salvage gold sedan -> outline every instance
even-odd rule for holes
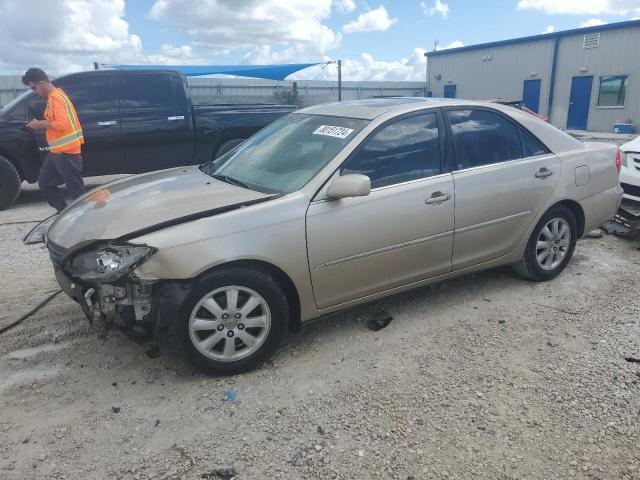
[[[151,336],[166,327],[176,328],[192,361],[206,372],[233,373],[255,368],[276,349],[286,332],[315,317],[451,277],[510,263],[521,276],[537,282],[555,278],[571,259],[577,239],[614,215],[622,198],[615,146],[583,144],[530,114],[499,104],[441,99],[401,98],[336,103],[307,108],[278,120],[215,161],[200,166],[172,169],[125,178],[89,193],[32,232],[26,241],[45,240],[60,286],[89,315]]]

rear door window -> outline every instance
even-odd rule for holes
[[[436,113],[426,113],[405,118],[385,126],[368,138],[356,154],[347,160],[340,171],[342,175],[355,173],[366,175],[370,178],[373,189],[436,175],[441,172],[441,154],[439,129]]]
[[[171,110],[175,108],[176,102],[172,78],[169,73],[157,73],[124,73],[122,81],[122,108],[126,110],[153,109]]]
[[[522,144],[523,156],[524,158],[542,155],[546,155],[549,152],[535,137],[525,130],[521,128],[520,132]]]
[[[110,72],[103,73],[93,73],[90,75],[78,75],[67,77],[54,81],[55,85],[63,89],[67,94],[71,100],[79,116],[109,113],[117,113],[117,108],[114,91],[115,89],[114,75]]]
[[[519,132],[519,128],[512,122],[501,115],[487,110],[473,109],[466,109],[462,110],[445,110],[452,131],[454,148],[457,165],[459,170],[485,165],[499,163],[522,158],[522,150]]]

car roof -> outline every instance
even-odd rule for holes
[[[340,102],[318,105],[299,110],[293,113],[302,113],[342,117],[357,118],[373,121],[381,115],[390,114],[387,118],[401,115],[405,113],[416,112],[426,109],[442,107],[482,107],[498,111],[514,120],[543,142],[554,153],[559,153],[584,149],[585,145],[574,138],[538,117],[529,113],[511,106],[491,101],[479,101],[460,99],[412,97],[390,97],[384,98]]]
[[[496,108],[499,104],[488,102],[483,102],[459,99],[424,97],[389,97],[385,98],[378,98],[337,102],[317,105],[298,110],[299,113],[305,113],[317,115],[327,115],[372,120],[384,114],[391,112],[398,114],[406,112],[414,111],[421,106],[425,108],[447,107],[454,106],[486,106]]]

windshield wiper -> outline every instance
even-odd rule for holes
[[[221,174],[212,174],[211,177],[218,180],[244,188],[248,189],[252,189],[245,183],[241,181],[227,175]]]

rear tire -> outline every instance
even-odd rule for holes
[[[524,278],[538,282],[551,280],[562,272],[572,257],[577,239],[577,221],[572,211],[564,206],[559,205],[552,208],[540,219],[528,242],[522,259],[517,263],[513,265],[514,271]]]
[[[192,363],[203,372],[227,375],[249,371],[261,365],[279,346],[288,329],[290,313],[287,298],[275,279],[265,272],[242,267],[221,269],[205,276],[194,288],[181,308],[179,327],[184,347]]]
[[[19,195],[21,186],[21,179],[17,170],[11,162],[5,158],[0,156],[0,211],[12,205]]]
[[[223,155],[234,148],[241,143],[246,139],[233,139],[228,141],[221,145],[221,146],[216,153],[215,157],[216,159]]]

